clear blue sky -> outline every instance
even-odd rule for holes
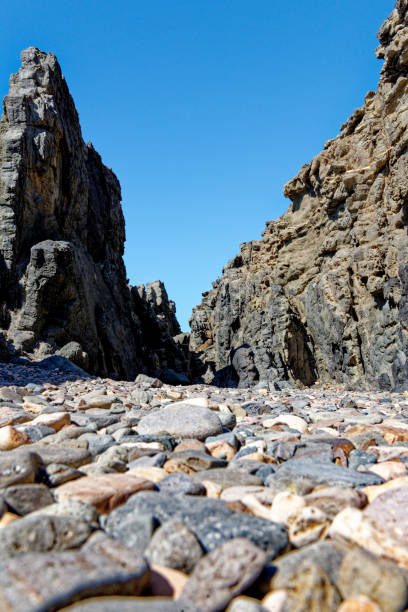
[[[227,261],[237,253],[241,242],[259,238],[266,221],[281,215],[289,205],[282,195],[283,185],[331,139],[354,109],[362,104],[367,91],[376,88],[381,64],[374,56],[376,30],[394,7],[394,0],[116,0],[40,0],[15,0],[1,4],[0,96],[7,94],[9,74],[19,68],[19,51],[31,45],[56,53],[79,111],[85,141],[91,140],[107,165],[113,168],[121,182],[127,230],[126,261],[129,280],[135,285],[159,278],[165,282],[170,297],[176,301],[179,320],[186,331],[192,307],[201,301],[201,292],[209,289]]]

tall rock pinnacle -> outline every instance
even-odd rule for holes
[[[240,253],[225,266],[223,273],[193,312],[190,348],[199,351],[206,370],[205,380],[226,383],[253,384],[260,380],[283,386],[288,383],[305,384],[333,380],[349,385],[373,386],[387,389],[408,387],[408,236],[408,1],[398,0],[396,7],[380,30],[377,57],[384,60],[378,90],[367,94],[364,105],[356,110],[342,127],[339,135],[325,144],[324,149],[285,186],[284,193],[292,202],[287,213],[275,221],[267,223],[261,240],[242,244]]]
[[[139,290],[128,287],[123,259],[125,234],[120,185],[114,173],[102,164],[101,158],[91,145],[83,142],[78,115],[55,55],[31,47],[21,53],[21,69],[10,78],[10,91],[4,100],[0,131],[0,337],[7,353],[42,356],[56,352],[76,358],[93,373],[130,378],[140,371],[159,372],[166,368],[184,369],[184,357],[146,297]],[[170,311],[165,288],[159,284],[164,310],[161,319]]]

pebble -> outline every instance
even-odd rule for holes
[[[86,522],[66,516],[49,516],[45,515],[33,516],[28,515],[20,519],[12,522],[0,531],[0,560],[31,552],[45,553],[54,550],[63,550],[78,547],[88,539],[92,530],[90,525]]]
[[[29,436],[23,432],[10,425],[5,426],[0,428],[0,451],[6,451],[14,449],[26,444],[30,444],[31,440]]]
[[[150,567],[151,570],[150,575],[149,590],[153,596],[164,597],[171,597],[174,599],[179,599],[182,593],[182,591],[188,579],[188,576],[179,571],[166,566],[160,566],[152,563]]]
[[[287,461],[278,469],[276,473],[269,477],[268,484],[281,479],[288,480],[292,479],[294,480],[304,478],[310,480],[315,486],[324,484],[328,485],[335,483],[340,486],[347,487],[361,487],[378,484],[382,484],[384,480],[375,474],[359,472],[328,462],[307,458],[291,459]]]
[[[328,575],[319,564],[307,559],[303,561],[287,579],[280,580],[281,588],[283,587],[287,594],[287,604],[288,610],[301,610],[305,612],[309,610],[315,612],[335,612],[342,601],[336,586],[331,581]],[[271,585],[275,586],[273,580]]]
[[[167,475],[162,479],[159,482],[157,486],[160,492],[171,494],[194,495],[205,495],[206,490],[205,487],[202,483],[197,482],[192,478],[183,473],[174,473]]]
[[[344,558],[339,571],[338,584],[339,591],[344,599],[351,598],[362,595],[369,597],[376,603],[383,612],[399,612],[405,609],[408,599],[408,589],[406,575],[398,566],[388,561],[374,556],[361,549],[355,549],[348,553]]]
[[[253,389],[225,389],[199,385],[175,386],[141,374],[134,382],[95,378],[50,367],[45,369],[27,361],[22,364],[0,364],[0,607],[12,612],[59,609],[69,606],[74,610],[109,612],[113,609],[188,612],[203,610],[249,612],[304,610],[343,612],[401,612],[407,608],[408,532],[408,393],[348,391],[328,385],[304,389],[277,390],[266,382]]]
[[[80,479],[66,483],[56,489],[55,494],[58,501],[63,501],[73,499],[85,502],[95,507],[100,514],[108,513],[112,510],[126,501],[130,496],[139,491],[153,489],[154,485],[151,481],[143,479],[133,474],[114,474],[87,476]]]
[[[203,555],[203,551],[197,539],[191,531],[180,521],[176,519],[171,519],[156,530],[146,550],[145,555],[151,565],[160,565],[178,570],[187,574],[191,573],[194,568]]]
[[[288,529],[289,539],[292,545],[297,548],[303,547],[316,541],[321,537],[330,523],[328,518],[322,511],[317,508],[308,506],[302,509],[288,519]]]
[[[210,436],[214,436],[222,433],[222,425],[220,420],[216,414],[207,408],[198,406],[181,403],[181,404],[176,403],[142,418],[137,427],[139,434],[157,434],[164,431],[172,435],[182,438],[196,438],[199,440],[204,440]]]
[[[18,515],[23,516],[54,503],[54,498],[49,488],[42,484],[24,484],[5,488],[1,492],[3,500],[10,511]]]
[[[125,595],[137,595],[144,591],[149,583],[149,567],[141,556],[129,551],[126,547],[117,542],[97,533],[78,551],[31,553],[22,554],[15,558],[11,557],[2,562],[0,577],[0,601],[6,610],[13,612],[41,610],[57,610],[81,598],[99,595],[118,593]]]
[[[381,608],[374,602],[369,598],[365,596],[361,595],[354,598],[348,599],[342,602],[337,612],[382,612]]]
[[[236,538],[224,543],[198,561],[182,592],[183,597],[197,606],[204,612],[213,612],[224,609],[233,598],[246,590],[258,577],[266,563],[266,554],[246,538]]]

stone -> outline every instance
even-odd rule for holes
[[[396,478],[380,485],[374,485],[362,488],[361,491],[366,497],[370,503],[377,497],[390,490],[399,488],[403,486],[408,486],[408,476],[404,476],[402,477]]]
[[[82,448],[62,445],[54,446],[49,445],[43,446],[38,445],[31,445],[30,447],[38,456],[43,464],[47,466],[54,463],[66,465],[73,468],[77,468],[86,465],[91,462],[92,458],[87,448]]]
[[[176,443],[173,437],[164,433],[154,435],[156,434],[136,435],[129,437],[129,441],[133,441],[135,443],[139,443],[146,448],[150,445],[156,445],[154,448],[168,452],[171,452]],[[129,457],[129,461],[133,460],[132,454],[130,452]]]
[[[79,521],[88,523],[94,527],[98,527],[98,514],[95,508],[91,505],[85,502],[73,499],[71,500],[67,500],[42,507],[42,508],[32,513],[31,516],[43,515],[52,516],[65,516],[70,517]]]
[[[288,527],[289,540],[294,547],[299,548],[313,543],[323,536],[330,523],[328,518],[320,509],[309,506],[302,509],[288,519],[289,529]]]
[[[142,557],[130,551],[122,545],[97,532],[80,551],[66,552],[50,552],[41,554],[29,553],[5,560],[1,563],[0,584],[0,607],[11,612],[39,609],[50,610],[58,610],[77,600],[98,595],[139,595],[147,586],[150,578],[148,566]]]
[[[408,517],[405,511],[405,506],[408,499],[408,487],[401,487],[384,493],[369,504],[364,514],[372,521],[375,526],[397,542],[404,542],[408,534]]]
[[[128,449],[118,446],[110,446],[96,458],[97,463],[102,466],[114,469],[115,471],[122,472],[126,472],[126,467],[129,457],[129,453]]]
[[[200,560],[194,569],[182,592],[182,596],[196,605],[204,612],[213,612],[224,609],[233,598],[246,590],[258,577],[266,563],[265,553],[248,540],[244,538],[237,538],[223,544]]]
[[[292,581],[292,576],[297,574],[300,566],[306,561],[310,561],[319,566],[329,578],[332,585],[337,585],[340,568],[344,557],[345,553],[342,547],[330,541],[322,541],[306,546],[282,556],[277,559],[270,568],[270,572],[266,570],[264,580],[265,584],[262,587],[263,592],[269,592],[273,587],[273,590],[285,590],[288,581]]]
[[[29,484],[34,482],[38,470],[42,463],[40,457],[36,453],[21,449],[17,449],[16,451],[0,453],[0,488],[6,487],[16,484]]]
[[[168,472],[162,468],[156,467],[132,467],[129,464],[129,469],[126,474],[139,477],[150,481],[154,483],[158,483],[168,476]]]
[[[94,456],[101,454],[113,445],[115,442],[113,437],[107,434],[103,435],[94,433],[86,433],[81,435],[78,439],[79,442],[84,441],[88,443],[87,447],[91,455]]]
[[[159,596],[159,597],[148,596],[140,597],[116,597],[113,596],[109,597],[98,597],[87,599],[66,608],[64,608],[64,612],[112,612],[117,610],[119,612],[150,612],[200,612],[196,607],[184,601],[174,601],[172,598]]]
[[[383,480],[382,478],[374,474],[359,472],[334,464],[319,461],[312,459],[305,458],[303,459],[291,459],[287,461],[278,469],[276,473],[269,477],[268,481],[274,482],[274,480],[304,478],[311,480],[314,484],[326,484],[330,485],[335,482],[337,486],[348,487],[362,487],[377,484],[382,484]]]
[[[405,544],[407,521],[405,510],[405,500],[408,490],[406,486],[383,493],[371,502],[364,511],[353,508],[346,508],[336,516],[328,531],[330,537],[344,540],[357,545],[378,556],[385,556],[403,567],[408,568],[408,549]]]
[[[121,520],[117,520],[114,514],[102,516],[102,525],[107,534],[127,547],[137,553],[144,555],[153,535],[154,531],[157,526],[157,522],[153,516],[147,512],[141,512],[140,514],[130,513],[121,518]]]
[[[84,472],[74,468],[62,464],[50,463],[44,470],[43,476],[48,486],[52,487],[56,487],[69,481],[74,480],[83,476]],[[89,466],[82,466],[81,470],[88,467],[93,464],[89,464]]]
[[[44,426],[52,428],[55,431],[59,431],[64,427],[70,425],[71,421],[70,413],[65,412],[56,412],[54,413],[42,414],[38,416],[31,421],[30,426]]]
[[[258,493],[257,492],[244,496],[242,500],[246,507],[250,509],[253,514],[286,525],[288,524],[290,518],[302,510],[305,504],[304,500],[301,496],[295,495],[287,491],[277,493],[269,489],[264,490]]]
[[[406,474],[407,470],[404,464],[400,462],[392,461],[386,461],[367,467],[367,470],[371,473],[376,474],[382,478],[386,481],[396,478],[402,477]]]
[[[266,484],[266,480],[268,477],[276,472],[276,466],[275,466],[271,464],[265,464],[267,465],[263,465],[257,469],[254,475],[258,478],[260,478],[263,483]]]
[[[7,512],[5,512],[2,516],[0,520],[0,529],[2,529],[10,524],[20,518],[19,516],[13,513]]]
[[[230,604],[226,610],[226,612],[265,612],[266,610],[259,600],[255,599],[251,597],[244,597],[243,595],[239,597],[234,597]]]
[[[174,452],[190,451],[195,450],[199,451],[206,452],[206,445],[202,442],[196,439],[185,439],[180,442],[174,447]]]
[[[173,452],[168,460],[163,467],[168,473],[183,472],[187,474],[210,470],[216,468],[222,468],[228,465],[227,461],[219,459],[201,451],[181,451],[177,452]]]
[[[224,489],[231,486],[235,486],[262,485],[262,481],[258,478],[240,469],[226,468],[215,468],[208,470],[203,470],[199,472],[191,474],[192,478],[200,482],[211,481],[219,485]]]
[[[234,538],[243,537],[250,539],[254,544],[266,552],[270,560],[287,547],[288,540],[286,531],[283,526],[268,520],[233,511],[222,501],[203,497],[173,496],[161,493],[144,491],[132,496],[127,502],[109,514],[103,527],[110,533],[123,534],[127,525],[131,525],[140,515],[146,515],[161,524],[171,519],[177,519],[189,528],[199,542],[205,552],[210,552],[224,542]]]
[[[78,547],[86,541],[90,535],[92,530],[89,523],[67,516],[49,516],[43,515],[33,516],[29,515],[11,523],[0,530],[0,559],[3,560],[13,556],[31,552],[45,553],[54,550],[64,550]]]
[[[189,495],[205,495],[206,491],[205,486],[201,483],[196,481],[183,473],[174,473],[166,476],[158,482],[158,490],[163,493]]]
[[[180,571],[186,574],[190,574],[203,555],[203,551],[195,536],[181,521],[174,519],[166,522],[156,530],[145,552],[145,556],[151,565],[157,565],[172,568]]]
[[[220,420],[223,427],[224,428],[232,430],[236,425],[237,421],[236,416],[233,412],[214,411]]]
[[[209,480],[205,480],[200,483],[204,486],[205,490],[205,494],[208,498],[212,498],[216,499],[220,498],[223,488],[221,485]]]
[[[305,445],[297,445],[295,452],[293,456],[294,459],[306,459],[318,461],[320,462],[331,463],[335,461],[332,445],[324,442],[319,442],[307,443],[307,441]]]
[[[180,406],[168,406],[162,409],[158,412],[152,413],[142,418],[137,427],[139,434],[158,434],[162,432],[166,432],[172,435],[183,438],[196,438],[200,440],[204,440],[208,437],[222,433],[222,425],[218,417],[210,410],[206,408],[198,406],[190,406],[184,404]]]
[[[214,457],[229,461],[233,459],[234,455],[236,454],[236,450],[234,446],[225,440],[218,440],[210,442],[206,441],[206,447],[210,454]]]
[[[79,397],[77,400],[76,407],[79,410],[88,410],[93,408],[97,408],[110,409],[112,404],[115,400],[115,398],[111,396],[103,395],[95,395],[91,393]]]
[[[33,397],[34,398],[28,397],[24,398],[23,408],[25,412],[31,415],[36,415],[41,413],[47,409],[48,405],[45,399],[41,398]]]
[[[152,394],[144,390],[140,389],[134,389],[130,394],[130,399],[131,403],[137,406],[139,406],[143,404],[148,404],[152,398]]]
[[[2,492],[2,498],[7,505],[10,511],[18,515],[23,516],[54,503],[54,497],[48,488],[42,484],[21,484],[5,488]]]
[[[248,597],[244,596],[240,596],[234,598],[230,603],[225,612],[264,612],[267,610],[258,600]]]
[[[287,612],[288,599],[287,594],[285,590],[277,590],[266,594],[262,601],[263,607],[269,612]]]
[[[37,442],[41,440],[45,437],[54,434],[55,430],[53,428],[41,425],[39,426],[24,426],[23,432],[29,437],[31,442],[33,443]]]
[[[171,597],[177,600],[180,598],[182,591],[188,579],[188,576],[179,571],[166,566],[166,567],[152,564],[151,567],[151,573],[150,577],[149,590],[153,596],[167,597]]]
[[[29,444],[31,441],[28,435],[16,429],[15,427],[9,425],[0,428],[0,451],[6,451],[14,449],[26,444]]]
[[[320,565],[310,560],[305,560],[296,568],[294,572],[285,577],[281,575],[279,579],[279,587],[272,578],[271,583],[274,589],[284,589],[287,594],[287,606],[289,610],[298,610],[304,612],[336,612],[341,602],[341,598],[335,586]],[[282,575],[282,568],[278,571]]]
[[[82,477],[78,480],[68,482],[62,485],[55,490],[55,496],[58,501],[72,500],[73,499],[86,502],[94,506],[100,514],[108,513],[119,505],[124,503],[131,495],[139,491],[153,489],[154,485],[152,482],[130,474],[119,474],[116,473]]]
[[[363,550],[356,548],[348,553],[344,558],[339,572],[338,587],[343,599],[349,599],[361,595],[369,597],[376,603],[383,612],[401,612],[405,609],[408,602],[408,589],[406,575],[398,566],[391,562],[374,556]]]
[[[277,424],[283,423],[294,429],[299,430],[302,434],[306,432],[308,427],[307,422],[303,419],[299,417],[292,414],[282,414],[272,419],[265,419],[263,422],[263,426],[268,428],[273,426]]]
[[[144,374],[138,374],[135,380],[136,383],[145,383],[149,385],[150,387],[155,388],[161,388],[163,385],[162,381],[156,378],[148,376]]]
[[[266,494],[271,496],[271,502],[273,501],[274,493],[272,490],[263,486],[248,485],[246,486],[235,486],[224,488],[220,496],[221,499],[227,502],[242,500],[249,495]]]
[[[338,612],[382,612],[380,608],[369,598],[362,595],[357,597],[343,601],[339,608],[338,607]]]
[[[87,370],[89,366],[89,358],[87,353],[82,350],[82,346],[78,342],[72,341],[66,344],[56,352],[56,355],[62,356],[81,368]]]
[[[362,489],[357,490],[353,489],[346,489],[342,487],[324,487],[306,495],[303,498],[307,506],[312,506],[318,508],[323,511],[326,516],[332,519],[342,510],[346,507],[353,507],[361,509],[367,504],[367,498]],[[385,485],[379,485],[380,488]]]

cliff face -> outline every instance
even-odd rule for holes
[[[261,240],[242,244],[240,253],[225,266],[223,273],[192,313],[190,348],[200,352],[206,371],[205,380],[226,383],[254,384],[258,380],[274,382],[282,386],[289,382],[309,385],[317,381],[335,380],[348,385],[374,386],[387,389],[399,387],[408,388],[408,236],[408,1],[398,0],[395,9],[378,33],[380,45],[376,52],[378,58],[384,59],[378,90],[367,94],[364,105],[355,111],[336,138],[326,143],[322,152],[300,170],[299,174],[285,186],[284,193],[291,201],[288,212],[275,221],[267,223]]]
[[[10,78],[10,91],[4,100],[0,131],[0,339],[0,355],[27,354],[39,357],[57,352],[80,361],[92,373],[130,378],[141,371],[159,374],[162,368],[172,367],[182,370],[185,364],[182,351],[170,336],[175,327],[175,316],[164,330],[163,319],[167,321],[171,308],[164,287],[160,284],[162,301],[154,307],[147,298],[128,287],[122,258],[125,236],[120,186],[115,174],[104,165],[92,145],[83,143],[78,115],[55,55],[30,48],[22,52],[20,70]]]

